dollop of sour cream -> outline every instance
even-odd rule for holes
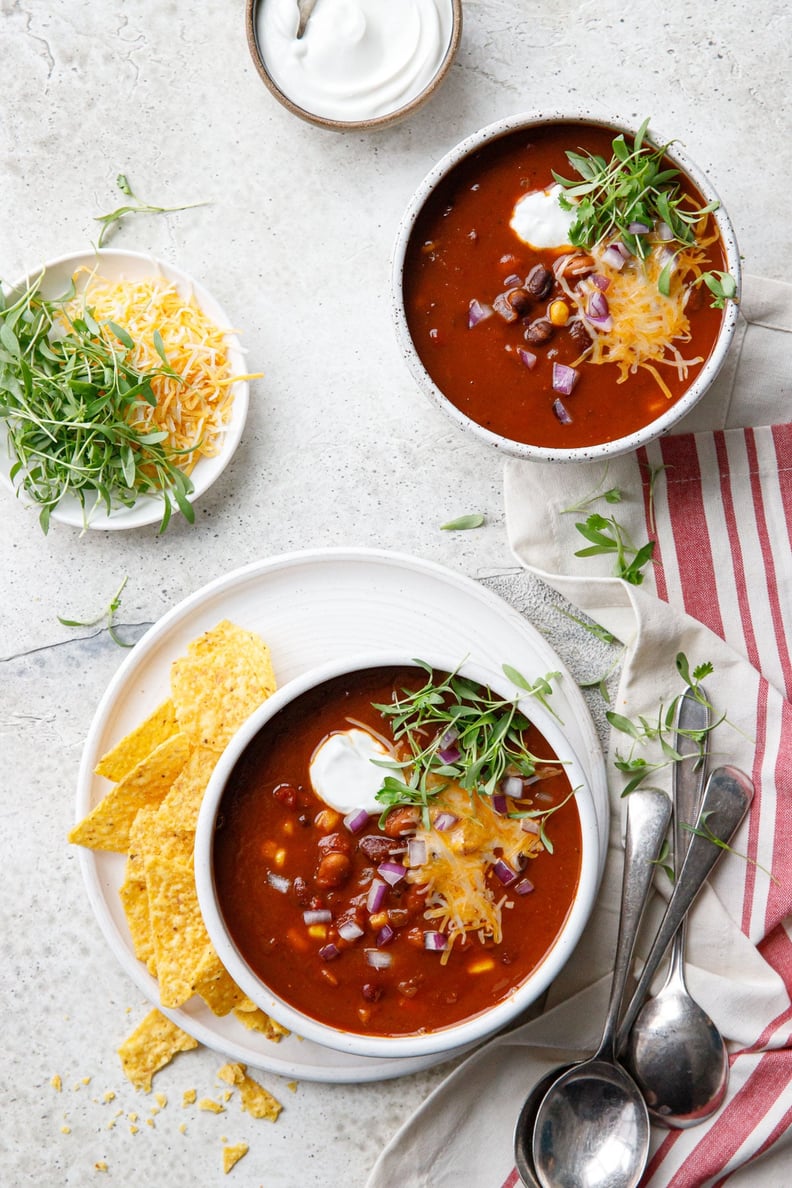
[[[310,764],[310,777],[314,793],[329,806],[344,814],[360,808],[373,815],[381,812],[384,806],[375,799],[386,775],[398,775],[375,765],[372,761],[390,758],[390,754],[379,740],[366,731],[358,728],[332,732],[319,745],[313,753]]]
[[[366,120],[392,113],[414,99],[434,77],[445,55],[452,32],[452,0],[318,0],[301,39],[297,40],[298,11],[296,0],[263,0],[258,4],[257,41],[267,70],[278,86],[296,105],[316,115],[345,122]]]
[[[569,247],[569,232],[576,216],[574,210],[566,211],[560,206],[559,199],[563,188],[557,184],[546,189],[529,192],[522,196],[514,206],[510,227],[522,242],[536,249],[547,249]]]

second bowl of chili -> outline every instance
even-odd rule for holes
[[[594,904],[599,879],[599,841],[595,813],[582,767],[565,739],[563,727],[528,691],[473,665],[375,656],[323,667],[291,681],[252,716],[222,756],[203,802],[196,841],[196,882],[206,925],[224,965],[254,1002],[291,1030],[324,1045],[363,1055],[389,1056],[449,1051],[493,1033],[514,1019],[544,991],[571,954]]]

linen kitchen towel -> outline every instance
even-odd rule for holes
[[[524,565],[621,640],[622,674],[612,708],[627,717],[657,721],[658,711],[683,689],[674,658],[683,652],[691,665],[713,664],[704,685],[718,715],[726,715],[711,737],[711,765],[730,761],[750,774],[756,788],[753,807],[690,914],[686,954],[689,989],[725,1035],[731,1056],[728,1099],[715,1116],[703,1125],[679,1132],[654,1127],[644,1188],[696,1188],[727,1183],[755,1188],[785,1188],[792,1180],[792,590],[792,286],[747,277],[739,333],[714,389],[673,435],[610,462],[571,466],[508,461],[505,470],[506,515],[511,545]],[[367,1188],[384,1188],[399,1179],[417,1188],[513,1188],[521,1183],[513,1165],[512,1134],[523,1099],[534,1082],[555,1064],[589,1055],[597,1045],[605,1014],[615,940],[621,877],[621,794],[628,777],[614,763],[632,750],[630,737],[613,730],[608,758],[612,816],[609,853],[598,905],[579,947],[550,991],[542,1015],[477,1050],[450,1075],[393,1138],[371,1173]],[[638,586],[613,575],[613,555],[577,557],[587,543],[575,526],[593,513],[611,517],[636,545],[654,540],[654,556]],[[638,946],[639,957],[647,948],[669,884],[658,875],[656,896]],[[660,765],[647,782],[670,788],[670,770]],[[650,745],[635,751],[650,762],[663,759]],[[606,502],[603,492],[617,487],[623,497],[617,505]]]

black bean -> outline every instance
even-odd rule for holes
[[[547,297],[552,289],[554,284],[554,280],[553,273],[542,265],[537,263],[525,279],[525,289],[533,296],[540,299]]]
[[[592,340],[584,324],[579,319],[575,319],[570,322],[568,328],[569,334],[576,343],[583,349],[588,348],[591,344]]]
[[[542,318],[534,321],[527,327],[524,333],[525,340],[533,345],[541,345],[551,340],[556,330],[548,319]]]
[[[507,292],[506,298],[509,303],[518,316],[524,316],[528,311],[533,303],[531,296],[524,288],[516,287]]]

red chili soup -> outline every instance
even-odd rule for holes
[[[432,802],[426,818],[416,806],[397,805],[385,816],[338,812],[314,793],[310,767],[318,746],[334,733],[360,729],[390,745],[394,733],[377,706],[424,684],[426,671],[409,667],[367,669],[334,679],[300,696],[267,723],[236,765],[221,804],[212,854],[220,912],[242,957],[275,994],[306,1015],[337,1028],[361,1034],[395,1036],[437,1030],[476,1015],[503,999],[543,961],[565,923],[579,883],[582,846],[580,819],[567,777],[542,735],[531,725],[520,735],[528,751],[539,760],[533,779],[506,777],[495,796],[464,792],[451,780]],[[452,917],[463,913],[447,879],[467,878],[471,871],[478,876],[482,924],[460,932]],[[541,839],[535,811],[543,812]]]
[[[578,448],[611,441],[632,433],[656,420],[687,390],[712,352],[723,318],[723,309],[713,308],[701,273],[726,269],[724,251],[714,219],[706,214],[695,222],[695,243],[686,247],[670,238],[667,226],[658,219],[632,224],[636,234],[609,234],[593,247],[570,247],[563,226],[556,239],[540,226],[549,212],[546,192],[554,186],[554,173],[579,182],[566,151],[612,159],[613,129],[569,123],[555,123],[511,133],[489,142],[456,165],[431,194],[416,221],[406,252],[403,289],[409,332],[425,369],[445,397],[472,421],[512,441],[545,447]],[[687,176],[675,178],[684,211],[701,208],[705,201]],[[535,193],[538,205],[517,230],[511,226],[518,201]],[[552,246],[531,246],[531,242],[549,238]]]

